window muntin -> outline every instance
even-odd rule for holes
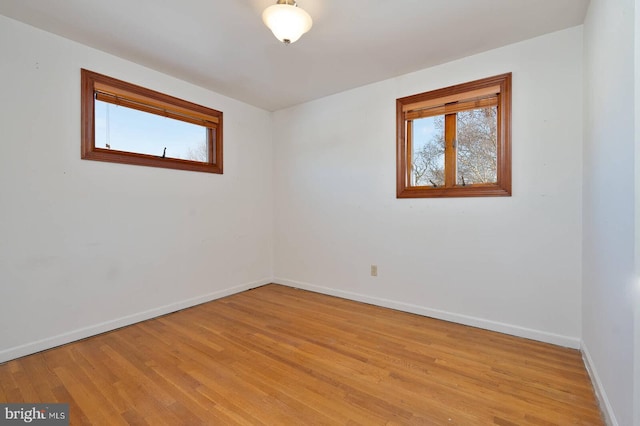
[[[397,99],[397,198],[477,196],[511,196],[511,73],[407,97]]]
[[[222,112],[195,104],[86,70],[82,70],[82,146],[81,155],[84,159],[216,173],[222,173]]]

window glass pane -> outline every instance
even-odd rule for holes
[[[444,180],[445,154],[444,131],[444,116],[434,116],[432,117],[422,118],[413,120],[412,161],[411,185],[416,186],[444,186]]]
[[[464,111],[457,113],[457,177],[456,181],[457,185],[463,185],[483,183],[497,183],[497,107],[488,107]]]
[[[164,157],[204,162],[208,162],[207,127],[197,125],[101,101],[95,99],[95,147],[102,148]]]

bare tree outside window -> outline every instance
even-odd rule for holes
[[[477,183],[495,183],[497,179],[497,107],[490,107],[457,112],[457,132],[456,137],[457,151],[457,185],[467,185]],[[444,125],[445,120],[443,115],[414,120],[414,146],[412,170],[413,186],[432,186],[436,187],[444,185],[445,151]],[[426,137],[420,137],[426,127],[432,129]]]
[[[431,117],[414,120],[413,124],[415,136],[413,146],[414,150],[412,167],[413,185],[418,186],[433,186],[435,187],[444,185],[445,150],[444,129],[444,116]]]
[[[482,183],[495,183],[497,179],[497,107],[491,107],[464,111],[457,113],[457,185],[463,185]]]
[[[185,159],[193,161],[202,162],[208,162],[208,146],[205,144],[200,144],[195,146],[188,146],[186,155]]]

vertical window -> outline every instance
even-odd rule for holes
[[[92,160],[215,173],[222,174],[222,112],[173,97],[83,69],[81,73],[82,129],[81,158]]]
[[[511,73],[398,99],[397,101],[397,198],[486,196],[511,196]]]

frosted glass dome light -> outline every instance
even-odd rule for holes
[[[277,4],[267,7],[262,14],[263,23],[272,31],[276,38],[286,44],[292,43],[296,41],[312,27],[312,20],[309,14],[305,11],[297,6],[297,3],[293,0],[278,0]]]

